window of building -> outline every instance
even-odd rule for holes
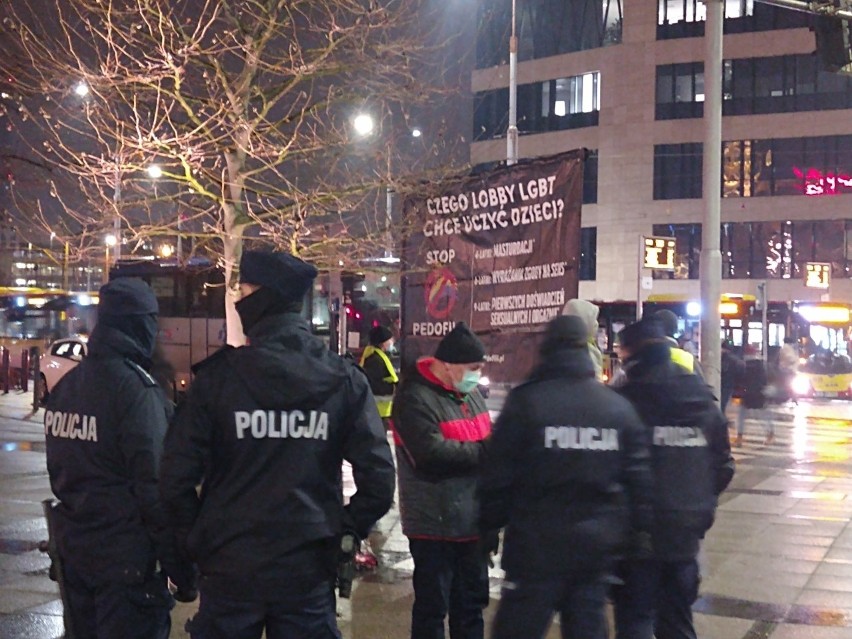
[[[623,16],[623,0],[573,0],[569,3],[562,0],[525,0],[516,4],[516,34],[518,38],[518,60],[537,59],[621,43]],[[508,64],[508,46],[512,23],[511,2],[480,2],[476,48],[476,64],[479,69]]]
[[[598,179],[598,150],[589,150],[584,165],[583,194],[583,204],[590,204],[597,203]]]
[[[536,133],[585,127],[597,125],[600,106],[600,73],[596,71],[576,76],[549,80],[539,83],[519,85],[517,89],[517,125],[520,133]],[[508,88],[477,93],[474,99],[474,140],[484,140],[505,136],[508,123]]]
[[[701,244],[701,224],[658,224],[653,226],[653,236],[674,237],[676,241],[675,258],[675,271],[653,271],[653,278],[658,279],[698,279],[699,275]]]
[[[595,280],[596,276],[597,227],[586,227],[581,229],[580,246],[581,255],[580,256],[579,279],[584,281]]]
[[[726,279],[797,279],[803,277],[805,263],[811,261],[831,263],[833,277],[848,277],[852,271],[852,220],[786,221],[766,222],[735,222],[722,224],[720,231],[720,247],[722,255],[722,276]],[[653,226],[654,235],[673,237],[677,239],[676,256],[677,270],[673,273],[662,272],[653,274],[657,279],[696,279],[698,275],[701,241],[700,224],[658,224]]]
[[[803,12],[798,12],[765,4],[756,0],[724,0],[724,33],[739,33],[780,29],[809,27],[809,16]],[[706,17],[706,6],[702,0],[658,0],[658,16],[657,39],[666,39],[703,36]]]
[[[723,142],[722,157],[722,197],[750,197],[792,195],[821,196],[852,194],[852,135],[803,138],[783,138],[766,140],[736,140]],[[654,199],[700,198],[702,193],[701,184],[701,143],[655,145],[654,184]]]
[[[702,104],[704,100],[704,86],[703,63],[699,62],[686,63],[657,66],[656,95],[656,120],[702,117]]]
[[[703,145],[699,143],[674,144],[654,145],[654,200],[660,200],[694,198],[702,198],[702,170],[703,164],[702,151]]]
[[[824,71],[819,67],[814,56],[809,54],[727,60],[723,64],[723,115],[744,115],[768,113],[797,112],[852,108],[852,77]],[[696,118],[703,116],[703,62],[657,66],[656,119]]]

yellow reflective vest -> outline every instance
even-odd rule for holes
[[[397,384],[399,379],[391,362],[386,353],[382,349],[369,344],[364,350],[358,364],[363,367],[367,359],[374,354],[378,355],[387,370],[388,374],[382,380],[391,384]],[[392,411],[392,396],[380,395],[375,396],[377,408],[380,416],[383,418],[390,418]]]

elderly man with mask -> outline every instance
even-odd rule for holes
[[[459,322],[440,342],[433,357],[420,357],[413,372],[405,376],[394,401],[393,426],[396,435],[400,510],[403,533],[409,538],[409,548],[414,561],[414,598],[411,633],[412,639],[443,639],[445,617],[449,616],[450,636],[454,639],[482,639],[484,631],[482,612],[489,599],[486,557],[479,542],[477,485],[479,468],[491,430],[490,416],[477,386],[485,358],[485,346],[464,322]]]

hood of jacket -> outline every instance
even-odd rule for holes
[[[286,399],[288,406],[298,406],[309,409],[320,405],[348,379],[352,367],[342,358],[331,352],[321,340],[312,335],[308,323],[298,314],[292,312],[264,317],[253,326],[248,335],[249,345],[229,351],[228,358],[234,372],[245,385],[254,400],[263,408],[282,408],[282,399]]]
[[[92,331],[88,344],[89,356],[96,357],[116,357],[127,358],[138,364],[147,370],[151,364],[151,355],[149,351],[150,345],[142,343],[129,334],[124,332],[117,328],[99,322]]]
[[[595,368],[588,349],[582,348],[561,347],[542,354],[539,362],[534,369],[528,381],[531,382],[564,377],[581,379],[594,377],[596,373]]]
[[[571,299],[566,303],[562,313],[564,315],[573,315],[581,318],[585,324],[587,329],[587,336],[590,342],[596,342],[598,326],[599,307],[592,303],[582,299]]]

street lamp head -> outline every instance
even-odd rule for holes
[[[88,84],[84,81],[79,81],[74,87],[74,92],[77,96],[82,98],[87,96],[90,91]]]
[[[352,123],[356,133],[361,136],[368,136],[373,132],[375,124],[372,116],[365,113],[361,113],[354,118]]]
[[[160,253],[163,258],[167,258],[171,257],[174,251],[173,247],[169,244],[165,244],[160,247]]]
[[[149,177],[153,179],[157,179],[163,176],[163,171],[161,167],[157,164],[152,164],[147,167],[146,171]]]
[[[111,247],[115,246],[117,244],[117,240],[116,236],[112,234],[109,234],[105,236],[104,241],[106,246]]]
[[[421,137],[422,133],[421,129],[414,127],[411,132],[412,137],[417,138]]]

